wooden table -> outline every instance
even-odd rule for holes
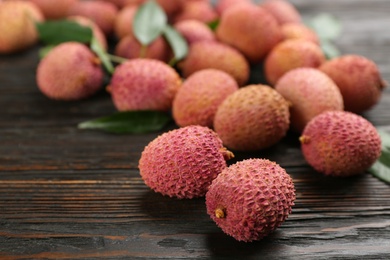
[[[211,258],[252,259],[390,259],[390,186],[368,174],[345,179],[327,178],[316,172],[306,164],[301,154],[296,135],[290,133],[281,143],[270,149],[253,153],[236,153],[236,160],[252,157],[264,157],[276,161],[290,173],[294,180],[297,192],[296,204],[288,220],[273,234],[261,241],[252,243],[238,242],[223,233],[206,214],[204,198],[189,200],[178,200],[164,197],[151,191],[141,180],[137,167],[141,152],[146,145],[160,133],[137,135],[113,135],[95,131],[78,130],[76,125],[82,121],[110,114],[115,111],[108,94],[103,91],[92,98],[77,102],[58,102],[47,99],[38,91],[35,81],[35,71],[38,61],[38,47],[22,53],[0,57],[0,259],[98,258],[149,259]],[[390,2],[386,0],[343,0],[339,1],[317,0],[293,0],[301,13],[307,17],[323,12],[329,12],[342,20],[344,31],[336,44],[343,53],[352,53],[364,55],[377,63],[385,79],[390,82]],[[377,126],[390,131],[390,89],[386,88],[379,105],[362,115]],[[172,125],[165,130],[176,127]]]

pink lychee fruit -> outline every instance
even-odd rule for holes
[[[290,114],[291,128],[296,132],[301,133],[306,124],[313,118],[323,112],[330,110],[335,110],[339,111],[343,110],[343,100],[340,91],[333,81],[324,73],[315,68],[297,68],[286,73],[278,82],[274,88],[287,100],[291,103]]]
[[[264,159],[247,159],[236,163],[223,170],[213,181],[206,194],[206,202],[207,212],[215,223],[227,234],[239,241],[249,242],[259,240],[270,234],[286,220],[291,212],[296,197],[294,184],[292,179],[286,171],[281,166],[274,162]]]
[[[65,18],[70,7],[74,4],[78,2],[78,0],[62,0],[58,1],[48,0],[30,0],[28,1],[32,2],[37,5],[44,15],[45,19],[58,19]]]
[[[317,33],[307,26],[301,23],[286,23],[282,25],[281,26],[282,33],[284,40],[293,39],[302,39],[307,40],[319,45],[319,38],[317,34]]]
[[[326,175],[344,177],[363,173],[378,159],[381,154],[381,139],[375,127],[368,121],[364,118],[356,114],[345,111],[327,111],[313,118],[306,126],[300,138],[302,152],[306,160],[315,170]]]
[[[171,67],[163,62],[157,60],[144,58],[137,58],[125,62],[117,66],[113,75],[108,89],[111,94],[115,106],[119,111],[138,110],[151,110],[168,111],[171,109],[173,100],[181,84],[181,79],[178,73]]]
[[[283,0],[267,0],[263,2],[259,5],[264,8],[271,14],[275,17],[279,24],[292,23],[301,23],[302,21],[301,16],[298,10],[289,1]]]
[[[213,179],[215,179],[220,172],[227,167],[226,160],[232,158],[233,154],[224,148],[221,141],[215,132],[209,128],[201,126],[187,126],[167,132],[159,136],[148,144],[144,149],[139,160],[139,168],[141,176],[147,186],[155,191],[167,196],[174,197],[181,199],[187,198],[188,199],[204,196]]]
[[[117,16],[115,17],[114,26],[114,30],[115,36],[119,39],[121,39],[130,34],[133,34],[133,20],[136,13],[138,9],[138,5],[130,5],[123,8],[119,11]]]
[[[289,104],[277,91],[270,87],[265,85],[250,85],[239,89],[225,99],[218,108],[214,118],[214,129],[223,141],[224,145],[233,150],[242,151],[253,151],[267,148],[279,142],[285,135],[289,127]]]
[[[190,45],[195,42],[204,41],[216,41],[216,38],[214,32],[204,23],[197,20],[184,20],[175,24],[174,27],[185,39],[189,45]]]
[[[173,116],[177,125],[181,126],[194,125],[199,125],[212,127],[215,114],[218,107],[227,96],[238,90],[238,85],[234,78],[225,72],[214,69],[205,69],[194,73],[185,80],[175,97],[173,104]]]
[[[344,55],[328,61],[323,64],[319,69],[330,77],[336,84],[339,88],[343,97],[345,110],[357,113],[361,113],[373,107],[379,100],[383,90],[386,85],[380,74],[378,67],[373,61],[358,55]]]
[[[49,98],[59,100],[79,100],[90,96],[96,93],[102,87],[104,74],[98,58],[83,44],[76,42],[65,42],[55,47],[39,62],[37,70],[37,84],[41,92]]]

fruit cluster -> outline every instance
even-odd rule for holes
[[[359,114],[373,107],[379,100],[385,84],[375,63],[360,55],[345,55],[327,60],[320,46],[320,40],[316,33],[304,24],[297,9],[286,0],[266,0],[258,4],[248,0],[220,0],[214,6],[208,0],[156,0],[166,13],[171,24],[185,39],[189,47],[186,57],[173,68],[167,64],[173,54],[165,38],[159,37],[145,47],[135,36],[132,24],[139,9],[145,0],[88,1],[68,0],[55,1],[49,0],[5,0],[0,3],[0,21],[9,20],[0,24],[0,53],[10,53],[22,50],[36,43],[38,38],[34,23],[48,19],[65,18],[91,28],[94,36],[104,49],[108,48],[107,39],[115,39],[115,54],[127,60],[116,67],[107,88],[118,111],[154,110],[170,112],[179,128],[161,135],[146,146],[139,162],[140,174],[147,185],[158,193],[178,198],[190,198],[206,196],[207,213],[225,232],[238,240],[249,241],[261,239],[283,223],[291,212],[295,197],[293,180],[279,165],[266,159],[250,159],[228,166],[226,160],[234,156],[231,151],[255,151],[273,146],[283,138],[289,129],[301,135],[302,152],[308,163],[318,171],[330,176],[349,176],[363,172],[377,160],[381,151],[381,140],[374,126]],[[76,100],[89,97],[98,91],[103,84],[104,74],[99,58],[83,43],[67,42],[54,47],[40,62],[37,71],[37,84],[41,92],[49,98],[60,100]],[[250,67],[261,62],[267,82],[249,84]],[[218,20],[215,31],[207,24]]]

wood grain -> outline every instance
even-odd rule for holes
[[[74,102],[60,102],[49,100],[38,91],[35,80],[39,46],[21,53],[0,56],[0,259],[257,259],[390,259],[390,187],[369,174],[343,179],[336,179],[323,176],[307,165],[300,152],[297,136],[291,133],[277,145],[269,149],[253,153],[236,153],[236,158],[232,162],[253,157],[268,158],[281,164],[293,178],[297,192],[297,200],[292,213],[284,224],[266,239],[252,243],[241,243],[226,235],[212,222],[205,210],[204,198],[189,200],[172,199],[153,192],[142,182],[137,166],[143,147],[162,132],[142,135],[115,135],[77,129],[76,125],[82,121],[110,114],[115,111],[108,94],[103,90],[91,99]],[[339,18],[343,25],[343,34],[336,43],[343,53],[354,53],[368,57],[377,63],[385,80],[390,81],[390,2],[386,0],[343,0],[339,1],[315,0],[292,0],[306,19],[322,12],[329,12]],[[390,91],[387,87],[379,104],[362,115],[375,125],[390,132]],[[253,67],[251,82],[260,82],[262,78],[259,67]],[[176,127],[170,124],[164,131]]]

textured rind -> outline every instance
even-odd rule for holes
[[[117,66],[110,83],[109,89],[115,106],[119,111],[138,110],[150,110],[169,111],[172,106],[173,99],[181,85],[181,79],[178,73],[171,67],[161,61],[150,59],[132,59]]]
[[[319,45],[307,40],[303,39],[290,39],[282,42],[275,46],[275,48],[270,52],[265,61],[264,70],[265,75],[270,85],[275,85],[280,78],[287,72],[293,69],[302,67],[306,67],[317,68],[326,61],[325,57]]]
[[[194,73],[188,78],[184,82],[175,97],[172,110],[175,121],[179,126],[198,125],[212,127],[215,114],[219,105],[231,94],[239,89],[237,82],[228,74],[222,71],[213,69],[205,69]]]
[[[179,22],[174,25],[175,29],[184,37],[189,45],[190,45],[195,42],[204,41],[216,41],[216,37],[214,33],[206,24],[201,22],[202,21],[194,20],[184,20]]]
[[[290,112],[290,116],[291,126],[294,131],[301,133],[307,123],[313,118],[323,112],[331,110],[343,111],[343,100],[340,91],[333,81],[325,74],[317,69],[309,68],[297,68],[286,73],[278,82],[274,88],[287,100],[291,103]]]
[[[279,93],[269,86],[263,85],[249,85],[240,89],[226,98],[218,108],[214,120],[214,129],[223,141],[224,145],[233,150],[248,151],[263,149],[271,146],[275,144],[283,138],[289,128],[289,104]]]
[[[337,176],[349,176],[364,173],[379,157],[381,153],[381,139],[374,126],[368,121],[362,117],[353,113],[344,111],[330,111],[319,115],[311,120],[304,130],[300,138],[301,144],[302,152],[307,162],[316,170],[326,175]]]
[[[207,212],[219,227],[227,234],[240,241],[249,242],[261,239],[268,235],[283,223],[291,212],[295,199],[295,190],[293,181],[286,171],[277,164],[266,159],[247,159],[234,164],[223,170],[221,174],[212,182],[206,195],[206,202]],[[218,209],[222,209],[225,215],[223,218],[217,218],[215,212]]]
[[[200,70],[211,68],[218,69],[226,72],[235,78],[237,82],[240,86],[244,85],[249,79],[250,65],[242,54],[235,49],[227,45],[217,42],[203,41],[201,42],[197,42],[192,44],[186,57],[179,65],[180,68],[184,77],[187,78],[193,73]]]
[[[218,40],[234,47],[244,54],[247,59],[253,64],[260,62],[276,44],[282,40],[282,35],[281,30],[274,17],[267,12],[262,8],[258,6],[246,3],[235,5],[224,12],[220,18],[220,22],[217,28],[216,33]]]
[[[282,34],[284,38],[284,40],[291,39],[302,39],[310,41],[318,45],[319,45],[319,38],[315,31],[303,24],[299,23],[286,23],[281,26]]]
[[[155,191],[167,196],[181,198],[191,198],[204,196],[213,179],[227,166],[224,156],[224,150],[221,141],[215,132],[206,127],[198,126],[188,126],[181,128],[172,130],[159,136],[147,145],[141,155],[139,163],[140,174],[146,185]]]
[[[266,9],[269,13],[273,15],[278,22],[279,24],[294,23],[301,23],[302,21],[301,16],[295,6],[285,0],[267,0],[262,3],[259,5]]]
[[[102,87],[104,74],[97,57],[83,44],[75,42],[67,42],[59,45],[52,49],[40,62],[37,69],[37,84],[42,93],[51,99],[62,100],[79,100],[90,96],[94,94]]]
[[[0,3],[0,53],[12,53],[23,50],[35,44],[38,40],[38,33],[35,26],[35,22],[42,22],[44,19],[43,15],[39,8],[33,3],[22,1],[7,1]]]
[[[373,107],[380,99],[384,84],[377,66],[374,62],[364,57],[356,55],[346,55],[330,60],[323,64],[319,69],[328,75],[336,84],[339,88],[343,97],[345,110],[356,113],[360,113]]]

